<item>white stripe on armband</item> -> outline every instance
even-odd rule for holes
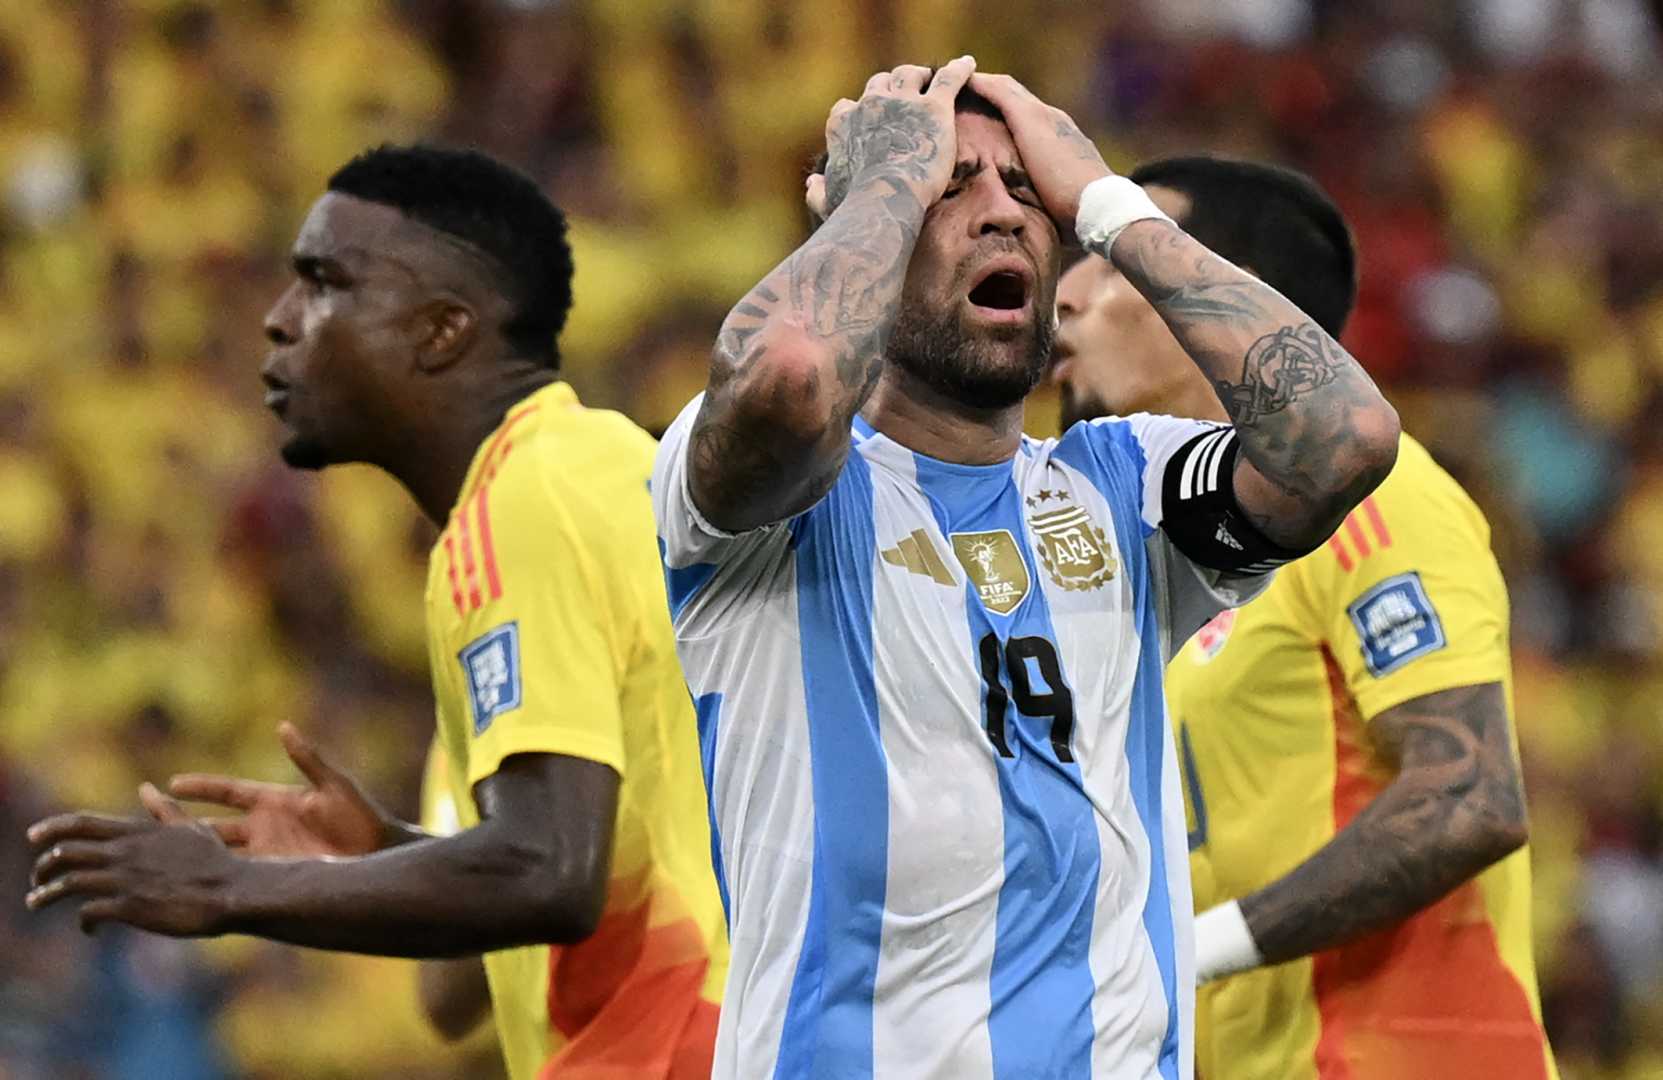
[[[1139,185],[1122,176],[1111,175],[1092,182],[1082,190],[1076,222],[1076,230],[1079,240],[1086,249],[1104,258],[1108,258],[1114,241],[1125,227],[1139,220],[1161,220],[1172,224],[1172,219],[1159,209]]]

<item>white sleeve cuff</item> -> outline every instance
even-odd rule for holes
[[[1195,932],[1197,968],[1197,983],[1202,984],[1233,974],[1261,966],[1264,959],[1253,939],[1237,900],[1232,900],[1205,911],[1195,918]]]
[[[1082,190],[1076,222],[1076,230],[1079,240],[1086,249],[1104,258],[1109,258],[1114,241],[1125,227],[1138,220],[1161,220],[1172,224],[1172,219],[1159,209],[1139,185],[1122,176],[1111,175],[1092,182]]]

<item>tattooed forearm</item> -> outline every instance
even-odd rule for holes
[[[789,337],[812,350],[834,377],[827,381],[812,379],[797,388],[817,398],[823,390],[834,407],[825,410],[831,422],[848,422],[870,389],[895,312],[908,261],[919,232],[925,207],[912,189],[893,175],[882,175],[851,195],[821,228],[731,311],[718,339],[712,374],[711,396],[719,398],[743,387],[747,373],[765,361],[770,337]]]
[[[1307,323],[1297,327],[1284,327],[1255,341],[1244,359],[1239,383],[1215,378],[1214,388],[1237,427],[1251,427],[1272,414],[1282,411],[1299,399],[1332,383],[1343,368],[1344,359],[1333,354],[1338,348],[1327,334],[1313,324]]]
[[[1359,365],[1336,341],[1272,288],[1215,255],[1185,233],[1161,221],[1134,222],[1120,234],[1112,253],[1115,263],[1163,317],[1176,338],[1209,379],[1240,434],[1244,460],[1238,467],[1237,498],[1253,522],[1272,539],[1294,549],[1313,547],[1327,537],[1347,511],[1383,478],[1396,458],[1397,417]]]
[[[1257,946],[1270,964],[1333,947],[1411,916],[1526,842],[1526,820],[1522,789],[1510,740],[1504,694],[1499,682],[1429,694],[1380,715],[1371,726],[1385,751],[1399,755],[1400,773],[1352,822],[1310,858],[1281,879],[1239,901]]]
[[[785,518],[817,500],[832,483],[847,451],[849,425],[875,385],[912,252],[929,202],[921,186],[924,170],[942,153],[940,125],[921,105],[896,99],[865,99],[833,139],[827,191],[836,190],[836,208],[812,236],[735,306],[725,321],[714,349],[708,393],[691,435],[691,481],[694,498],[713,523],[735,530]]]

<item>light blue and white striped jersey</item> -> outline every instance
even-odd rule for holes
[[[915,454],[857,420],[850,455],[829,495],[794,519],[734,536],[708,524],[689,498],[686,454],[697,398],[664,436],[652,484],[680,657],[697,707],[718,880],[728,912],[733,956],[717,1035],[716,1077],[1185,1078],[1191,1076],[1191,909],[1183,808],[1160,676],[1168,653],[1211,616],[1262,589],[1267,576],[1225,578],[1192,563],[1161,532],[1163,471],[1182,446],[1190,485],[1219,484],[1196,445],[1235,437],[1215,424],[1144,415],[1077,425],[1059,440],[1026,440],[1008,464],[956,465]]]

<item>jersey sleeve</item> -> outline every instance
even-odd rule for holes
[[[1353,511],[1328,543],[1299,565],[1323,638],[1364,718],[1369,719],[1412,699],[1448,689],[1504,680],[1508,671],[1508,602],[1504,582],[1488,541],[1488,529],[1470,501],[1416,491],[1400,478],[1395,486],[1390,481]]]
[[[653,507],[671,614],[678,636],[699,636],[750,618],[766,609],[766,599],[789,571],[792,529],[830,506],[826,499],[791,519],[737,533],[727,532],[710,523],[694,504],[689,487],[688,458],[691,429],[703,399],[702,393],[687,405],[661,439],[651,482]]]
[[[728,532],[710,523],[696,505],[691,495],[688,459],[692,428],[705,396],[702,392],[686,406],[666,431],[659,445],[651,483],[654,511],[666,566],[676,568],[699,564],[716,565],[749,550],[764,536],[785,529],[785,523],[764,526],[742,533]]]
[[[423,830],[437,836],[450,836],[460,831],[460,818],[449,775],[450,767],[448,758],[439,739],[435,738],[430,745],[422,775],[419,806],[420,812],[419,823]]]
[[[484,602],[450,621],[436,654],[459,668],[467,752],[466,782],[469,788],[496,771],[508,756],[523,753],[559,754],[597,761],[624,774],[626,765],[618,694],[634,640],[623,583],[629,571],[618,561],[616,540],[609,535],[608,515],[581,490],[554,492],[555,481],[530,460],[512,459],[482,493],[464,503],[460,519],[470,527],[463,541],[478,562]]]

